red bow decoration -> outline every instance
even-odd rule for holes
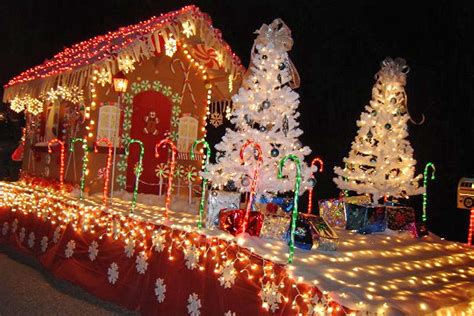
[[[232,210],[222,209],[219,214],[219,225],[220,229],[230,233],[235,236],[243,232],[243,224],[246,211],[245,209]],[[264,216],[262,213],[255,211],[251,211],[249,215],[248,224],[246,232],[253,236],[259,236],[263,223]]]

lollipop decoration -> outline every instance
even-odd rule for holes
[[[136,177],[133,194],[132,201],[131,213],[133,213],[136,206],[137,199],[138,195],[138,191],[139,179],[143,170],[143,165],[144,147],[143,143],[139,140],[134,139],[130,139],[130,140],[125,150],[125,155],[128,156],[129,154],[130,145],[134,143],[137,143],[140,147],[139,159],[137,165],[135,169],[135,173]]]
[[[159,155],[158,151],[159,147],[166,145],[166,144],[170,146],[172,152],[170,166],[167,191],[165,201],[165,213],[164,215],[166,219],[168,217],[167,213],[169,209],[171,200],[171,196],[173,179],[175,167],[176,163],[177,149],[174,143],[174,142],[169,139],[163,139],[163,140],[156,144],[155,147],[155,157],[158,159]]]
[[[168,165],[164,163],[161,163],[156,166],[155,171],[156,175],[159,179],[159,196],[163,195],[162,194],[163,178],[169,176],[169,172]]]
[[[190,155],[191,159],[192,159],[196,158],[194,153],[196,146],[200,143],[202,143],[206,150],[206,157],[203,166],[203,171],[206,172],[208,171],[209,160],[211,152],[210,147],[207,141],[206,142],[203,138],[195,141],[192,146],[191,149]],[[205,193],[207,186],[208,179],[206,178],[202,178],[202,185],[201,198],[199,210],[199,216],[198,227],[202,229],[202,224],[204,209],[205,197]]]
[[[69,150],[72,154],[74,151],[74,146],[76,142],[81,142],[84,153],[82,160],[81,176],[80,185],[80,200],[83,200],[84,196],[85,179],[87,171],[88,157],[87,153],[88,149],[86,140],[82,138],[72,138],[71,141],[71,145]]]
[[[301,170],[300,161],[298,157],[292,154],[290,154],[283,158],[279,163],[278,174],[278,178],[283,178],[283,169],[285,162],[289,159],[295,163],[296,167],[296,179],[294,193],[293,207],[291,223],[290,239],[289,252],[289,256],[288,263],[292,263],[294,255],[294,239],[296,224],[298,213],[298,206],[299,190],[301,182]]]
[[[185,179],[188,184],[188,204],[191,205],[192,199],[192,185],[193,183],[196,179],[197,175],[197,171],[195,167],[193,166],[188,166],[184,171],[184,173]]]
[[[250,192],[247,204],[246,211],[243,223],[242,232],[245,233],[247,228],[249,217],[250,212],[254,197],[258,178],[258,172],[263,161],[263,157],[262,152],[260,145],[251,140],[247,140],[245,144],[242,147],[240,151],[240,157],[241,163],[244,163],[244,153],[248,146],[252,146],[256,153],[255,158],[257,159],[257,163],[254,169],[254,171],[250,189]]]
[[[97,140],[94,144],[94,152],[97,153],[98,151],[98,144],[102,143],[106,144],[108,148],[108,152],[106,166],[104,177],[103,199],[104,206],[105,205],[107,205],[108,189],[108,187],[110,179],[110,175],[111,167],[112,163],[113,147],[112,143],[110,139],[104,137],[104,138],[97,139]]]
[[[184,173],[184,169],[183,165],[176,165],[174,171],[174,176],[177,180],[177,188],[176,195],[179,196],[180,194],[181,182],[181,178],[182,178]]]
[[[431,180],[435,180],[435,171],[436,171],[435,167],[433,163],[430,162],[426,164],[424,171],[423,181],[423,185],[425,189],[425,191],[423,194],[423,199],[422,212],[423,210],[422,218],[423,222],[426,222],[427,218],[426,210],[427,202],[427,187],[429,166],[430,167],[432,168]]]
[[[64,181],[64,175],[65,155],[65,149],[64,142],[56,138],[51,140],[48,143],[48,153],[51,154],[52,150],[51,146],[57,144],[61,145],[60,146],[60,187],[61,191],[63,189]]]
[[[320,169],[319,167],[317,171],[322,172],[323,172],[324,164],[322,160],[318,157],[315,157],[311,162],[311,166],[316,165],[316,163],[319,163]],[[312,195],[314,187],[313,185],[308,191],[309,192],[308,201],[308,206],[307,213],[310,214],[312,210]]]

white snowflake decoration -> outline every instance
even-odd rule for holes
[[[148,260],[148,258],[145,252],[143,251],[137,256],[136,261],[136,269],[139,274],[143,274],[146,272],[148,265],[147,258]]]
[[[223,124],[223,115],[221,113],[217,112],[214,112],[210,114],[210,122],[214,127],[218,127]]]
[[[187,306],[188,314],[192,316],[199,316],[200,314],[201,302],[196,293],[192,293],[188,298],[188,304]]]
[[[35,240],[35,236],[34,232],[30,232],[28,240],[28,244],[29,248],[33,248],[34,246]]]
[[[160,252],[164,251],[166,240],[165,232],[160,228],[161,229],[156,230],[153,232],[152,241],[155,251]]]
[[[52,103],[53,102],[57,100],[58,98],[56,91],[52,88],[46,93],[46,99],[47,101]]]
[[[43,237],[40,243],[41,247],[41,251],[44,253],[46,251],[48,244],[48,238],[47,236],[43,236]]]
[[[231,311],[230,309],[229,311],[228,311],[223,315],[226,316],[236,316],[236,313]]]
[[[26,235],[26,230],[23,226],[20,231],[19,237],[20,239],[21,244],[23,242]]]
[[[53,242],[56,243],[58,242],[61,234],[61,228],[59,227],[57,227],[54,232],[53,237]]]
[[[324,295],[321,296],[321,299],[316,293],[312,298],[310,302],[307,306],[308,308],[308,315],[311,316],[324,316],[330,313],[326,313],[329,306],[327,301]]]
[[[119,275],[119,270],[118,265],[114,262],[113,262],[108,269],[107,275],[108,273],[108,279],[109,283],[114,284],[115,284],[118,279]]]
[[[89,257],[91,261],[93,261],[95,260],[97,256],[99,251],[98,248],[98,244],[94,239],[90,245],[88,249]]]
[[[65,253],[66,258],[69,258],[73,256],[74,250],[76,246],[76,244],[74,240],[70,240],[67,244],[66,246]]]
[[[184,35],[188,38],[193,35],[194,35],[194,29],[193,24],[189,21],[185,21],[187,22],[182,23],[183,31],[182,31]]]
[[[2,229],[2,235],[5,236],[8,232],[9,226],[8,222],[4,222]]]
[[[191,270],[195,269],[196,268],[199,261],[199,251],[193,244],[191,247],[187,247],[184,251],[184,255],[186,262],[186,267]]]
[[[173,56],[177,50],[177,42],[174,38],[170,37],[166,43],[165,46],[165,54],[170,57],[174,57]]]
[[[234,268],[233,262],[229,259],[220,269],[220,277],[217,279],[220,281],[220,285],[224,287],[225,288],[231,288],[235,282],[236,276],[237,276],[237,272]]]
[[[18,219],[15,218],[13,222],[12,223],[11,228],[11,232],[14,233],[15,233],[18,227]]]
[[[129,239],[126,244],[124,248],[125,253],[128,258],[131,258],[133,255],[134,254],[135,242],[133,239]]]
[[[155,294],[159,303],[161,303],[163,302],[165,298],[166,288],[166,284],[165,284],[163,279],[159,278],[156,280],[155,287]]]
[[[111,73],[107,70],[108,69],[103,68],[101,70],[96,73],[97,81],[103,88],[106,84],[107,84],[111,83],[112,79]]]
[[[262,300],[262,305],[266,310],[270,310],[274,312],[279,309],[279,305],[282,301],[282,294],[278,291],[279,287],[273,282],[267,281],[263,288],[262,286],[262,291],[260,292],[260,296]]]
[[[71,93],[67,87],[63,86],[58,86],[56,90],[56,96],[60,97],[65,100],[70,100],[71,98]]]
[[[118,58],[118,66],[119,70],[123,71],[124,73],[128,73],[136,69],[134,65],[136,61],[131,56],[127,55],[126,55]]]

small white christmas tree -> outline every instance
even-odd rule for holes
[[[374,203],[384,196],[391,197],[401,197],[406,198],[410,195],[415,195],[423,193],[423,188],[420,188],[418,182],[423,175],[414,176],[416,160],[413,159],[413,150],[408,140],[407,122],[409,118],[407,110],[407,97],[404,89],[408,67],[403,59],[396,59],[386,58],[381,65],[381,69],[375,76],[376,82],[372,90],[372,99],[365,109],[357,123],[359,129],[358,134],[353,143],[348,157],[344,158],[345,168],[335,167],[334,171],[339,177],[334,178],[334,181],[341,190],[351,190],[361,194],[372,194]]]
[[[209,167],[209,177],[214,187],[223,187],[230,181],[242,192],[249,192],[256,160],[251,154],[252,150],[247,150],[245,164],[241,164],[240,157],[240,149],[247,140],[251,140],[260,145],[263,153],[263,162],[259,171],[259,179],[256,189],[256,194],[264,194],[268,196],[289,191],[294,188],[295,178],[294,164],[290,164],[285,174],[289,176],[283,180],[277,178],[278,162],[288,154],[294,154],[299,158],[302,164],[302,178],[301,193],[311,185],[311,170],[303,161],[304,157],[312,152],[307,146],[303,147],[298,138],[303,132],[298,126],[297,119],[299,115],[297,108],[299,104],[299,95],[291,89],[298,85],[299,78],[287,54],[293,43],[290,30],[281,20],[277,19],[272,24],[263,26],[255,33],[259,34],[252,49],[251,66],[242,86],[232,99],[234,104],[231,121],[235,126],[235,130],[227,129],[220,143],[215,146],[217,153],[217,163]]]

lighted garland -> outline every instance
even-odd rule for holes
[[[428,173],[430,166],[432,170],[431,179],[432,180],[436,179],[435,178],[435,167],[433,163],[429,162],[430,163],[427,163],[424,169],[423,180],[423,184],[425,191],[423,194],[422,218],[423,222],[426,222],[427,218],[426,207],[427,209],[427,191]]]
[[[299,190],[301,182],[301,172],[300,159],[295,155],[291,154],[284,157],[279,163],[278,174],[278,178],[281,179],[284,177],[283,172],[283,168],[285,164],[288,159],[293,161],[296,166],[296,178],[294,192],[293,208],[292,212],[291,227],[290,233],[289,254],[288,263],[292,263],[294,255],[294,238],[296,227],[296,222],[298,214],[298,206]]]
[[[135,183],[133,192],[132,203],[130,213],[134,214],[133,213],[135,209],[137,201],[138,195],[138,189],[139,181],[141,174],[143,170],[143,165],[144,147],[143,143],[139,140],[134,139],[130,139],[130,140],[128,144],[125,149],[125,155],[128,156],[129,154],[130,146],[134,143],[138,144],[140,148],[139,157],[139,158],[136,169],[135,170],[135,178],[136,176]]]
[[[258,174],[260,167],[263,162],[263,156],[262,151],[260,145],[251,140],[247,140],[241,148],[240,153],[240,159],[242,164],[245,163],[244,156],[245,151],[249,145],[254,148],[254,156],[257,161],[257,163],[254,169],[252,180],[250,188],[249,199],[247,204],[246,211],[243,223],[242,232],[245,233],[247,228],[250,213],[255,194],[258,178]]]
[[[80,185],[80,200],[83,200],[84,196],[85,183],[85,179],[87,171],[88,159],[88,149],[87,142],[85,139],[79,138],[72,138],[70,148],[70,152],[74,154],[74,144],[77,142],[81,142],[83,151],[84,152],[82,160],[81,176]]]
[[[168,180],[168,184],[167,191],[165,199],[165,218],[169,217],[168,216],[168,211],[170,208],[171,199],[172,187],[173,180],[176,163],[177,149],[174,143],[169,139],[163,139],[163,140],[156,144],[155,147],[155,157],[158,158],[159,156],[159,147],[166,145],[170,146],[171,150],[171,155],[170,170]]]
[[[108,150],[106,168],[104,178],[103,197],[103,201],[104,205],[107,205],[108,191],[109,184],[110,180],[110,174],[112,162],[113,148],[112,141],[105,137],[103,138],[97,139],[97,140],[94,144],[94,152],[97,153],[98,151],[98,144],[103,143],[107,144]]]
[[[312,210],[312,195],[314,187],[313,185],[308,191],[308,206],[307,213],[310,214],[311,214]],[[322,160],[318,157],[316,157],[311,161],[311,165],[309,166],[317,165],[315,164],[319,163],[320,168],[316,171],[323,172],[324,164]]]
[[[203,139],[199,139],[194,142],[191,148],[190,155],[191,159],[195,159],[195,149],[198,144],[202,143],[206,151],[206,155],[204,163],[202,167],[202,168],[204,172],[208,172],[209,158],[210,160],[211,150],[209,144],[205,139],[201,138]],[[202,178],[202,184],[201,197],[199,209],[199,213],[198,228],[202,228],[203,216],[204,212],[205,196],[207,185],[208,179],[206,178]]]
[[[58,144],[60,145],[60,190],[62,190],[64,185],[64,177],[65,157],[65,147],[64,142],[56,138],[51,140],[48,143],[48,153],[52,155],[52,150],[51,146]]]

